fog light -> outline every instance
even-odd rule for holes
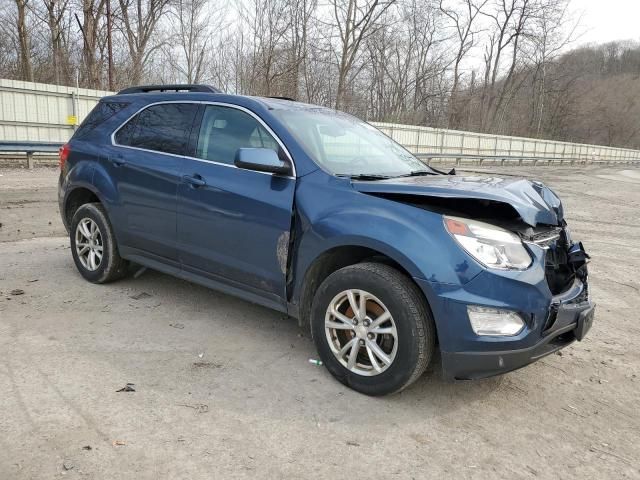
[[[521,316],[516,313],[511,311],[471,305],[467,306],[468,314],[473,331],[478,335],[485,336],[514,336],[520,333],[524,329],[525,324]]]

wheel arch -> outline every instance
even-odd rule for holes
[[[103,203],[95,189],[91,188],[87,185],[79,185],[69,191],[65,197],[64,206],[64,212],[63,212],[65,223],[69,230],[73,216],[78,209],[83,205],[89,203]]]
[[[394,268],[404,275],[415,285],[431,313],[431,308],[427,297],[413,278],[416,267],[391,248],[380,248],[376,246],[359,243],[346,243],[330,246],[315,256],[309,263],[303,274],[298,286],[293,293],[293,302],[295,306],[295,314],[301,326],[308,329],[310,325],[310,314],[314,293],[322,282],[330,275],[339,269],[366,261],[370,261],[385,264]]]

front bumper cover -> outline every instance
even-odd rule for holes
[[[557,351],[578,340],[582,340],[592,326],[595,308],[589,297],[587,284],[576,278],[571,288],[562,294],[555,297],[549,310],[549,319],[543,328],[540,340],[532,346],[516,350],[471,352],[441,352],[444,378],[448,380],[469,380],[490,377],[518,369]]]

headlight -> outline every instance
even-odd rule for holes
[[[466,308],[473,331],[478,335],[483,336],[515,336],[522,332],[525,326],[523,319],[516,313],[511,311],[471,305]]]
[[[532,259],[519,237],[510,231],[485,223],[457,217],[444,216],[444,223],[447,230],[452,236],[463,248],[469,254],[485,266],[490,268],[510,270],[525,270],[531,263]]]

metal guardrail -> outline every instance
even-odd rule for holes
[[[55,142],[26,142],[9,141],[5,142],[0,142],[0,153],[22,153],[26,154],[26,159],[27,167],[30,169],[34,168],[35,163],[34,156],[35,153],[58,153],[63,144]]]
[[[454,159],[456,166],[461,166],[465,160],[482,165],[487,161],[503,166],[507,164],[521,166],[525,164],[536,166],[540,164],[550,165],[554,164],[565,165],[589,165],[593,164],[608,165],[624,164],[631,165],[640,165],[640,160],[611,160],[589,159],[570,159],[563,157],[547,157],[543,158],[530,156],[486,155],[458,154],[432,153],[418,153],[414,155],[428,164],[435,160]],[[23,142],[7,141],[0,143],[0,153],[26,153],[27,168],[31,169],[35,166],[34,153],[58,153],[63,144],[55,142]]]
[[[419,154],[464,155],[495,157],[535,158],[544,159],[555,158],[577,162],[581,160],[615,161],[623,163],[640,160],[640,150],[611,147],[601,145],[573,143],[525,137],[507,136],[466,131],[451,130],[420,126],[375,122],[369,122],[374,126],[411,151]]]
[[[454,159],[456,166],[463,165],[463,161],[467,160],[482,165],[486,161],[503,166],[507,164],[522,166],[526,163],[535,166],[542,164],[550,165],[554,164],[565,165],[618,165],[622,164],[631,165],[640,165],[640,160],[636,159],[622,160],[609,160],[593,159],[557,157],[514,156],[504,155],[483,155],[461,154],[423,153],[416,153],[415,156],[429,164],[434,160],[439,159]]]

